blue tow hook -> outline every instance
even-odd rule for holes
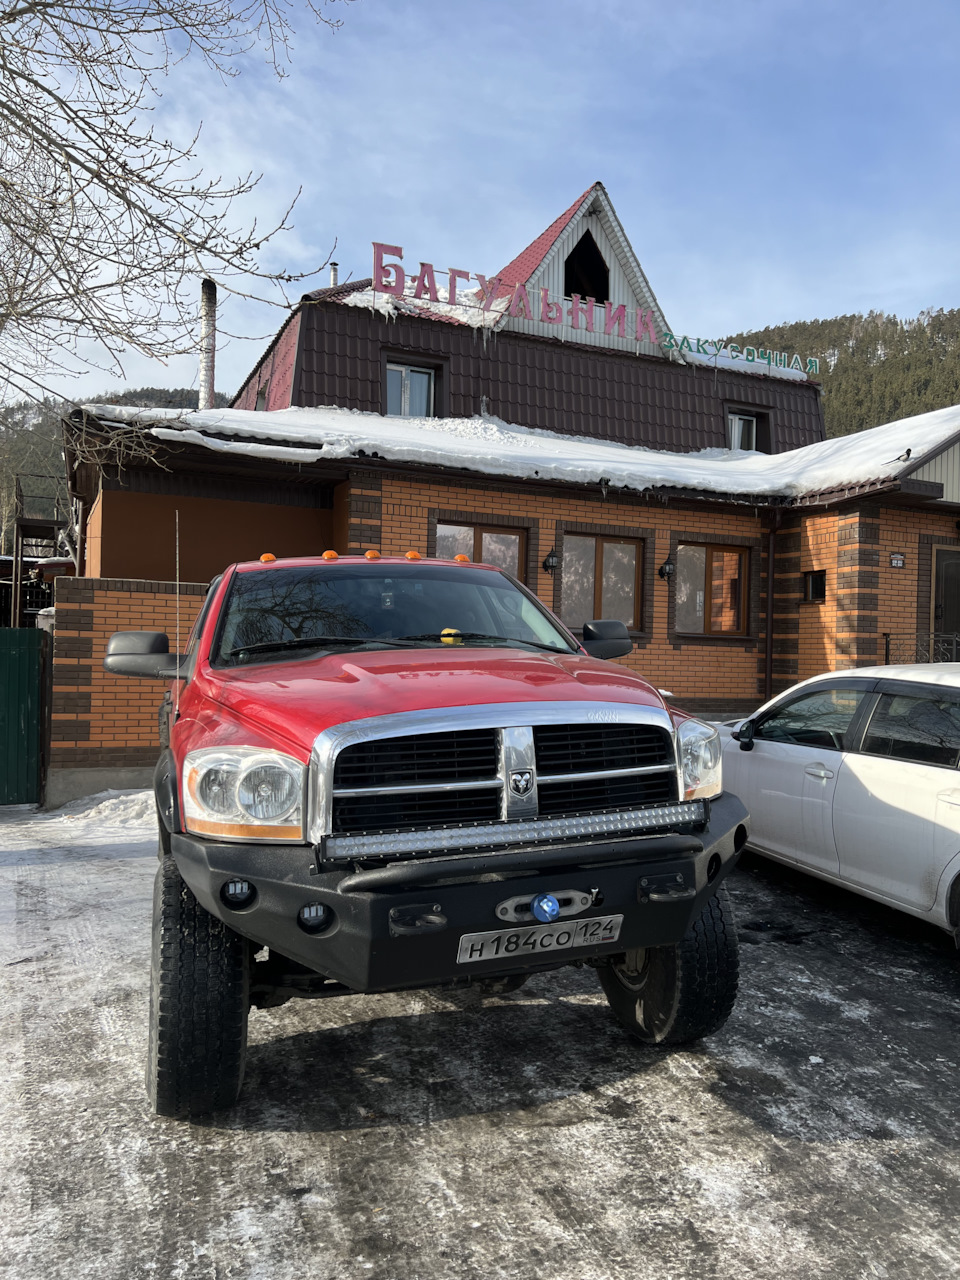
[[[547,893],[542,893],[534,897],[531,901],[530,909],[534,917],[539,921],[545,923],[552,923],[560,914],[560,905],[556,897]]]

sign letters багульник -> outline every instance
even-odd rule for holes
[[[524,283],[504,287],[500,278],[453,268],[447,270],[449,284],[446,299],[440,298],[436,281],[437,273],[432,263],[420,262],[419,272],[411,277],[413,299],[490,311],[498,298],[503,299],[506,312],[509,316],[591,333],[602,331],[604,335],[650,342],[664,350],[710,359],[722,354],[731,360],[742,360],[747,364],[764,364],[773,369],[787,369],[813,376],[819,376],[819,359],[759,348],[696,338],[655,329],[653,310],[629,309],[623,304],[601,303],[574,293],[570,299],[552,299],[546,288],[530,291]],[[408,276],[402,264],[403,247],[373,242],[373,290],[401,298],[407,295]],[[469,300],[458,295],[458,284],[476,280],[478,287]],[[385,261],[387,256],[401,261]]]

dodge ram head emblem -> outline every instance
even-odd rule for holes
[[[531,789],[533,782],[533,772],[528,770],[510,772],[510,785],[511,791],[518,795],[526,795]]]

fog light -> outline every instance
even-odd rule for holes
[[[253,885],[245,880],[236,879],[225,882],[220,891],[221,899],[227,907],[234,909],[239,909],[250,905],[256,897],[256,891]]]
[[[298,915],[298,924],[306,932],[314,934],[321,932],[329,926],[332,918],[332,911],[323,903],[314,902],[303,905],[300,909]]]

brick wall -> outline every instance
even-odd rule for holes
[[[677,703],[695,705],[703,712],[753,709],[762,693],[762,662],[758,665],[762,611],[761,562],[764,547],[760,518],[751,506],[716,508],[693,502],[665,507],[662,503],[639,501],[613,491],[573,497],[547,491],[500,487],[496,482],[442,483],[385,473],[375,496],[372,476],[357,476],[358,497],[364,501],[362,521],[356,519],[349,549],[354,552],[373,547],[388,555],[417,549],[423,556],[433,554],[432,534],[438,520],[469,519],[526,528],[528,552],[528,583],[548,606],[559,613],[562,593],[562,572],[551,575],[542,569],[542,561],[552,547],[562,556],[563,533],[588,532],[644,539],[642,624],[634,652],[619,662],[676,695]],[[675,551],[678,541],[700,541],[743,546],[750,550],[750,635],[745,637],[680,638],[673,630],[672,586],[657,576],[656,569]]]
[[[159,754],[157,712],[165,687],[160,681],[121,678],[104,672],[102,662],[111,633],[123,630],[166,631],[174,649],[177,623],[174,583],[119,579],[59,578],[56,583],[50,773],[74,770],[152,768]],[[180,619],[181,646],[185,643],[207,588],[200,584],[181,584]]]

